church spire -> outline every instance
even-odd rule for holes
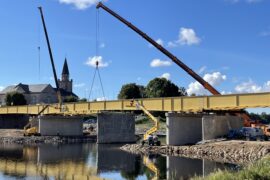
[[[64,66],[63,65],[62,75],[69,75],[69,71],[66,57],[65,59]]]
[[[68,92],[72,92],[72,82],[73,84],[72,78],[70,81],[69,76],[69,70],[67,60],[67,58],[65,58],[65,59],[62,72],[62,77],[60,81],[60,79],[58,80],[59,84],[59,87],[64,90]]]

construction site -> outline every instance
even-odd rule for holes
[[[270,167],[269,163],[270,151],[270,126],[269,121],[258,119],[248,110],[253,109],[260,109],[269,110],[270,104],[270,91],[265,91],[225,94],[217,89],[213,84],[175,55],[173,51],[150,36],[104,3],[98,1],[95,5],[96,17],[95,37],[96,57],[99,57],[100,13],[109,21],[117,21],[121,23],[114,26],[124,25],[134,34],[139,36],[141,41],[149,43],[149,48],[153,48],[170,60],[177,70],[182,71],[195,81],[207,93],[202,95],[190,94],[183,92],[176,86],[176,94],[172,95],[150,96],[145,95],[135,96],[134,89],[127,90],[126,96],[120,96],[123,86],[117,99],[107,100],[105,94],[100,68],[108,66],[96,58],[91,65],[94,69],[94,75],[90,85],[89,99],[80,98],[72,92],[72,84],[73,80],[69,78],[69,70],[66,57],[60,80],[57,75],[57,64],[54,58],[51,43],[55,40],[50,38],[46,24],[47,20],[52,21],[52,17],[46,19],[41,6],[38,7],[39,18],[42,25],[41,29],[48,52],[49,62],[53,75],[51,79],[55,84],[55,88],[46,85],[38,97],[37,86],[21,84],[8,87],[0,92],[3,97],[0,104],[0,179],[32,178],[43,179],[213,179],[217,178],[232,179],[270,179]],[[160,91],[171,92],[174,86],[167,88],[156,86],[150,88],[146,87],[135,87],[139,94],[147,94],[149,89],[155,93]],[[92,92],[98,88],[94,85],[95,79],[98,83],[103,98],[91,100]],[[16,96],[25,96],[24,103],[19,103],[12,98]],[[161,76],[153,80],[167,83],[172,81]],[[41,102],[42,93],[46,98],[47,103]],[[38,49],[40,58],[41,48],[39,44]],[[44,95],[46,93],[53,95]]]

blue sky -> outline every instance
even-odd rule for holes
[[[138,84],[146,85],[149,80],[162,76],[168,78],[179,86],[185,87],[189,93],[206,94],[208,93],[181,69],[174,64],[169,59],[124,25],[103,10],[99,9],[99,53],[96,52],[96,15],[95,0],[33,0],[21,1],[10,0],[0,2],[0,45],[1,75],[0,89],[10,84],[25,83],[33,84],[38,83],[50,83],[54,86],[51,67],[46,44],[39,13],[37,7],[42,5],[45,17],[58,74],[60,76],[65,56],[68,60],[70,73],[74,83],[74,92],[81,97],[89,97],[89,91],[95,68],[90,66],[93,59],[103,60],[100,64],[104,66],[100,70],[105,92],[106,99],[115,99],[120,89],[122,84],[134,82]],[[138,27],[160,43],[217,88],[220,92],[227,93],[257,92],[270,91],[269,69],[270,65],[270,10],[270,0],[165,0],[150,0],[146,1],[130,0],[126,1],[120,0],[107,0],[105,4]],[[99,98],[103,96],[98,81],[95,81],[92,98]],[[38,64],[38,46],[41,46],[41,70],[39,75]]]

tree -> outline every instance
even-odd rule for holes
[[[142,85],[138,85],[140,91],[141,97],[142,98],[146,98],[145,89],[146,88]]]
[[[83,99],[79,99],[78,102],[87,102],[87,99],[85,98],[81,98]]]
[[[64,102],[78,102],[78,98],[73,96],[67,96],[66,98],[65,96]]]
[[[27,103],[25,98],[24,95],[18,92],[9,92],[11,93],[7,93],[5,99],[6,104],[7,106],[16,105],[26,105],[26,103]]]
[[[146,87],[145,91],[146,95],[148,98],[163,97],[169,97],[182,96],[186,96],[187,94],[185,88],[181,87],[180,88],[169,80],[168,80],[164,78],[156,78],[152,80],[151,80]]]
[[[118,99],[126,99],[141,98],[142,96],[143,87],[141,86],[139,86],[134,83],[131,83],[123,85],[118,95]]]

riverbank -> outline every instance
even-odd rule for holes
[[[195,177],[191,179],[194,180],[218,180],[222,179],[222,180],[241,179],[270,179],[270,157],[269,155],[265,157],[258,161],[253,164],[248,165],[250,166],[245,166],[243,169],[237,172],[234,172],[226,170],[222,171],[220,170],[216,172],[214,172],[205,177]]]
[[[20,144],[41,144],[43,143],[48,144],[52,144],[71,143],[75,143],[92,142],[96,142],[96,137],[95,135],[87,136],[83,136],[77,137],[79,136],[74,137],[70,136],[71,137],[53,136],[23,136],[23,130],[11,129],[1,129],[0,134],[0,144],[13,144],[11,143]]]
[[[270,155],[270,142],[261,142],[243,141],[239,141],[234,140],[230,141],[212,142],[198,145],[186,146],[142,146],[138,144],[129,144],[121,147],[122,150],[127,151],[132,153],[149,154],[159,154],[173,156],[178,156],[191,158],[198,159],[205,159],[225,163],[229,163],[243,165],[247,163],[254,162],[260,159],[265,156]]]

